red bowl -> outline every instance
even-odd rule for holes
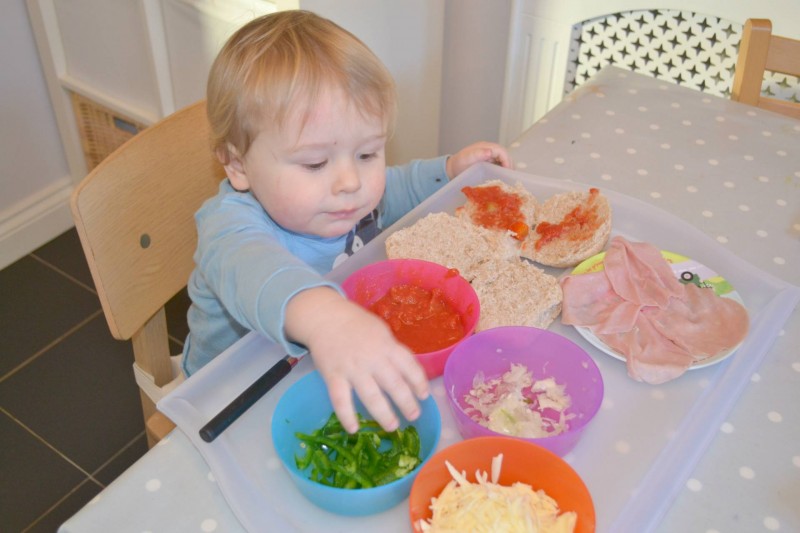
[[[561,513],[572,511],[577,515],[575,533],[591,533],[595,531],[596,516],[591,494],[581,478],[563,459],[543,447],[516,438],[499,437],[478,437],[461,441],[446,448],[433,455],[418,473],[412,486],[409,498],[409,515],[413,529],[417,533],[421,531],[418,524],[421,519],[429,520],[432,515],[430,508],[432,498],[437,497],[452,478],[445,464],[447,460],[458,472],[465,472],[469,482],[475,482],[475,471],[491,473],[492,458],[502,453],[503,457],[498,484],[508,486],[518,481],[529,485],[535,490],[542,490],[557,502]]]
[[[442,375],[446,361],[455,347],[464,339],[472,335],[479,320],[480,308],[478,297],[471,285],[454,270],[436,263],[414,259],[393,259],[376,262],[361,268],[350,275],[341,285],[348,298],[364,307],[368,308],[387,293],[391,287],[403,284],[413,285],[429,290],[436,288],[440,289],[447,300],[460,315],[465,332],[464,337],[453,344],[437,351],[417,354],[417,358],[425,370],[429,380]]]

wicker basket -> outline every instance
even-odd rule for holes
[[[100,105],[72,91],[71,97],[88,170],[90,171],[118,147],[147,126],[135,121]]]

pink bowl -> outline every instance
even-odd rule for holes
[[[569,452],[578,442],[586,426],[596,414],[603,399],[604,387],[602,377],[592,358],[576,344],[564,337],[549,331],[531,327],[512,326],[489,329],[479,332],[457,345],[446,364],[443,379],[450,407],[462,438],[502,435],[474,421],[464,410],[469,405],[463,400],[472,388],[474,378],[478,372],[483,372],[486,381],[499,377],[510,369],[512,363],[524,364],[535,380],[553,377],[558,384],[565,385],[565,393],[571,397],[571,406],[564,412],[575,416],[568,421],[568,429],[564,432],[550,437],[521,439],[544,447],[561,456]]]
[[[478,297],[471,285],[455,271],[437,263],[414,259],[395,259],[379,261],[366,266],[354,272],[342,283],[342,287],[348,298],[367,308],[386,294],[391,287],[402,284],[414,285],[428,290],[439,288],[446,299],[461,316],[466,338],[472,335],[479,319],[480,307]],[[443,372],[446,361],[455,347],[464,339],[438,351],[417,354],[417,358],[425,370],[429,379],[440,376]]]

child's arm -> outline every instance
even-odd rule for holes
[[[428,382],[424,371],[412,353],[396,340],[387,324],[380,318],[345,298],[331,288],[319,287],[300,291],[286,305],[285,330],[287,337],[307,347],[328,387],[334,410],[345,428],[352,433],[359,429],[352,399],[352,390],[357,394],[375,420],[385,429],[390,431],[398,428],[399,420],[391,405],[392,401],[409,421],[416,419],[420,413],[418,400],[428,397]]]
[[[511,160],[505,148],[495,143],[487,142],[477,142],[462,149],[448,158],[446,165],[446,171],[450,180],[465,170],[472,165],[479,162],[491,162],[510,169],[512,165]]]
[[[511,160],[505,148],[495,143],[487,142],[477,142],[462,149],[453,155],[427,159],[418,159],[401,166],[387,167],[386,191],[380,207],[382,228],[386,228],[398,220],[425,199],[432,195],[456,176],[477,162],[491,162],[507,168],[511,167]]]

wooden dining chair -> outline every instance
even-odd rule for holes
[[[771,21],[766,19],[748,19],[744,27],[736,67],[731,98],[736,101],[766,109],[800,119],[800,103],[777,99],[761,95],[761,91],[765,70],[800,77],[800,40],[773,35]]]
[[[136,380],[139,387],[149,446],[153,445],[175,426],[155,408],[155,403],[183,377],[177,363],[179,355],[171,358],[164,305],[184,287],[193,268],[193,254],[197,242],[194,215],[204,200],[214,195],[224,172],[211,150],[205,102],[201,101],[174,113],[139,133],[112,153],[82,180],[72,194],[71,205],[74,220],[110,331],[117,340],[132,340]]]

